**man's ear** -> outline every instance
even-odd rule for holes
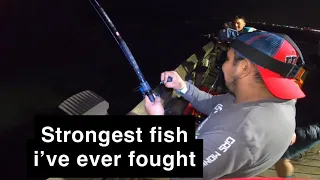
[[[253,70],[253,65],[248,59],[244,59],[244,60],[237,62],[239,63],[237,68],[239,69],[237,69],[238,77],[239,79],[243,78],[249,75]]]

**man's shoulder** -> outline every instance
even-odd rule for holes
[[[295,100],[292,100],[281,103],[262,103],[257,106],[253,107],[245,118],[241,127],[238,129],[239,135],[243,137],[243,141],[247,143],[248,146],[257,160],[261,162],[265,160],[264,158],[270,158],[270,161],[266,162],[271,164],[276,162],[277,159],[281,157],[283,153],[290,143],[295,129]],[[261,156],[264,152],[268,152],[268,157]],[[278,150],[273,148],[277,146]]]
[[[281,129],[291,131],[295,128],[295,112],[294,101],[289,101],[282,103],[274,103],[270,102],[266,103],[255,103],[244,105],[235,106],[235,108],[231,108],[229,112],[225,112],[221,121],[218,121],[222,124],[226,124],[224,126],[228,127],[228,131],[234,132],[245,139],[250,138],[249,136],[254,136],[258,137],[264,132],[269,132],[278,131]]]
[[[241,124],[237,127],[237,135],[242,136],[244,142],[248,142],[248,147],[249,145],[254,152],[257,145],[266,149],[271,148],[270,145],[279,146],[279,148],[284,145],[285,146],[289,141],[287,140],[291,138],[295,128],[295,110],[294,106],[289,105],[280,103],[263,103],[258,105],[251,107],[247,114],[244,118]],[[278,153],[276,150],[274,153]],[[277,140],[277,142],[273,141]]]
[[[265,118],[269,119],[273,117],[274,118],[294,118],[295,116],[295,108],[296,100],[282,101],[284,100],[276,100],[274,101],[267,101],[258,103],[253,105],[247,117],[248,118],[252,118],[256,119],[256,117]]]
[[[228,131],[233,132],[239,135],[242,134],[248,135],[248,132],[254,133],[258,133],[262,131],[270,132],[278,130],[281,126],[285,126],[284,129],[292,130],[295,125],[295,104],[294,100],[281,103],[273,102],[261,102],[263,103],[256,102],[241,104],[234,104],[234,97],[228,93],[224,95],[220,95],[217,105],[217,107],[213,108],[213,111],[209,118],[210,118],[210,124],[211,130],[215,130],[217,128],[223,128]]]
[[[287,124],[293,124],[294,126],[295,115],[296,113],[295,108],[295,104],[296,100],[289,100],[291,101],[277,102],[264,102],[257,104],[253,105],[248,112],[247,117],[246,115],[245,120],[250,121],[254,121],[255,124],[260,125],[268,125],[268,123],[279,123],[283,122]],[[269,124],[270,127],[273,124]]]
[[[218,98],[219,98],[220,101],[228,102],[229,103],[233,103],[235,99],[235,96],[229,93],[225,93],[227,94],[223,94],[213,95]]]
[[[239,175],[255,175],[263,171],[274,164],[281,157],[288,146],[292,137],[295,128],[294,123],[294,105],[293,101],[281,103],[270,102],[266,103],[255,102],[240,104],[234,104],[229,107],[227,107],[225,112],[221,111],[222,114],[217,113],[212,115],[209,126],[211,131],[205,133],[207,137],[206,141],[218,142],[216,139],[227,143],[231,142],[235,145],[234,152],[237,156],[245,156],[246,159],[250,159],[251,163],[256,165],[256,172],[252,172],[249,167],[243,167],[241,172],[236,171],[232,175],[238,176]],[[246,149],[246,151],[238,152],[237,149]],[[292,111],[288,111],[291,107]],[[231,156],[232,154],[227,155]]]

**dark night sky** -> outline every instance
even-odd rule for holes
[[[244,3],[239,3],[240,1],[231,0],[227,1],[208,0],[196,1],[145,1],[147,0],[139,1],[102,0],[100,1],[109,12],[112,11],[118,17],[131,19],[130,18],[145,16],[144,18],[158,16],[166,19],[170,19],[178,17],[193,17],[210,16],[230,18],[237,14],[245,15],[248,19],[266,21],[272,23],[292,24],[302,26],[306,24],[316,28],[320,28],[320,21],[315,17],[320,17],[320,13],[317,8],[320,7],[320,1],[316,0],[296,1],[282,1],[278,0],[260,1],[252,0],[242,1]],[[38,0],[5,0],[1,2],[1,21],[10,21],[11,17],[24,16],[41,16],[41,9],[46,9],[55,14],[61,13],[58,6],[54,6],[53,4],[58,4],[61,6],[65,6],[70,9],[70,11],[78,9],[88,9],[92,8],[87,4],[87,0],[55,0],[44,1]]]
[[[135,13],[142,13],[147,9],[152,10],[154,14],[164,12],[174,16],[177,15],[188,17],[206,16],[210,16],[230,18],[237,14],[246,16],[248,19],[255,20],[266,21],[272,23],[289,24],[303,26],[306,24],[316,28],[320,28],[320,21],[315,17],[320,17],[320,13],[317,8],[320,7],[320,1],[315,0],[297,1],[281,1],[277,0],[261,1],[252,0],[242,1],[243,3],[239,3],[240,1],[231,0],[227,1],[205,0],[201,1],[174,1],[176,2],[168,1],[152,1],[143,5],[142,4],[138,4],[134,1],[131,1],[130,5],[127,6],[130,12]],[[109,7],[115,7],[118,11],[127,9],[123,1],[118,1],[118,2]]]

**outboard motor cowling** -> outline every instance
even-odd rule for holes
[[[108,115],[109,103],[106,101],[101,97],[95,93],[91,91],[87,90],[76,94],[70,97],[64,101],[59,105],[59,109],[69,115]]]

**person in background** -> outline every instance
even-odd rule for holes
[[[246,20],[242,15],[241,17],[237,16],[234,18],[233,25],[238,32],[240,34],[249,32],[253,32],[257,30],[258,29],[256,29],[252,27],[246,27]]]
[[[293,58],[298,58],[299,56],[296,49],[283,37],[267,32],[253,32],[240,35],[232,43],[227,53],[227,59],[223,64],[222,69],[227,87],[230,93],[222,95],[214,96],[200,90],[190,83],[184,80],[174,71],[169,71],[161,73],[161,80],[167,88],[172,88],[175,90],[195,108],[200,112],[208,116],[197,128],[195,135],[197,139],[203,139],[203,179],[222,179],[244,177],[253,177],[263,172],[274,165],[282,156],[291,143],[294,136],[296,108],[295,110],[296,99],[303,98],[305,95],[292,78],[287,78],[282,76],[278,73],[271,70],[267,66],[263,67],[255,64],[260,60],[282,64],[284,66],[296,66],[295,61],[288,61],[288,57]],[[153,104],[146,96],[145,101],[145,109],[149,115],[164,115],[164,109],[159,96]],[[245,51],[246,48],[254,48],[257,54],[253,55],[253,51]],[[167,82],[168,76],[172,77],[172,82]]]
[[[279,161],[275,165],[276,172],[279,177],[284,177],[291,178],[294,173],[294,168],[290,161],[291,159],[301,157],[305,152],[309,150],[316,145],[320,143],[320,121],[319,106],[318,104],[320,100],[320,87],[317,82],[319,82],[320,78],[320,69],[316,68],[309,73],[302,87],[302,88],[306,95],[306,98],[300,99],[297,102],[296,108],[297,113],[296,118],[296,126],[297,126],[295,131],[296,135],[296,142],[290,146]]]

